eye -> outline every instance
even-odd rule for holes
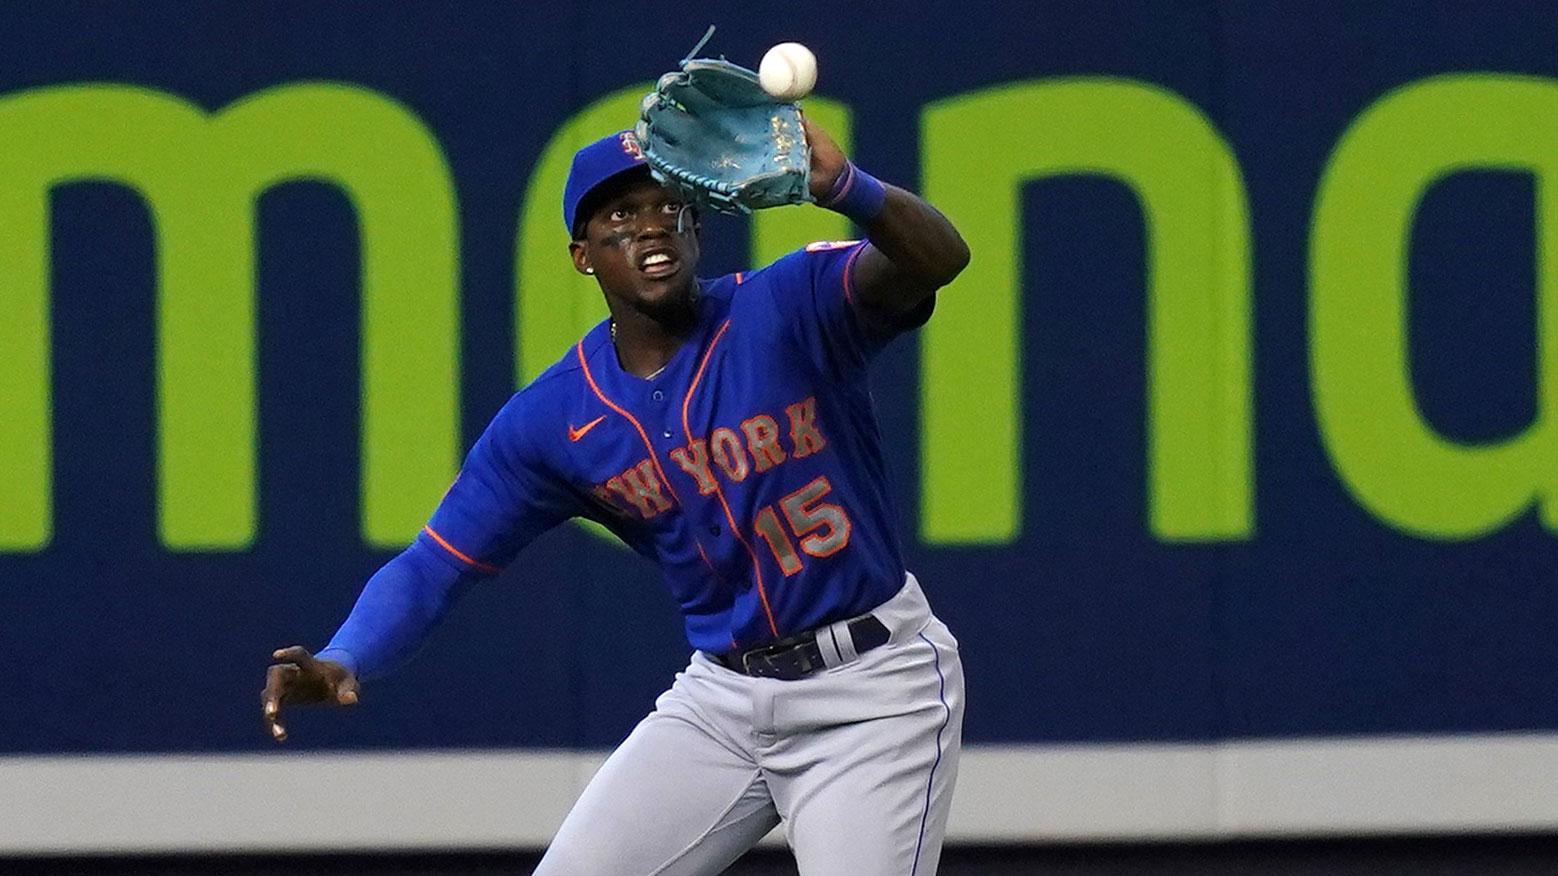
[[[673,215],[680,212],[684,206],[681,202],[666,202],[662,207],[662,211],[667,214]]]
[[[630,217],[630,212],[623,208],[617,208],[610,211],[608,218],[610,222],[616,223],[625,221]]]

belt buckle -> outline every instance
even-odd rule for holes
[[[780,647],[770,646],[749,651],[742,655],[742,668],[749,676],[794,680],[805,676],[823,667],[819,664],[814,664],[804,644],[793,644]]]
[[[770,677],[776,670],[772,663],[773,647],[767,647],[751,649],[741,654],[741,661],[742,671],[749,676],[758,677]]]

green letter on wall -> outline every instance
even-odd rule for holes
[[[158,515],[160,536],[171,549],[238,550],[253,542],[256,526],[255,204],[262,191],[289,180],[315,180],[339,186],[354,206],[362,237],[362,525],[365,539],[378,547],[409,541],[452,478],[458,456],[456,232],[452,184],[439,146],[411,113],[374,92],[344,85],[310,84],[275,88],[244,99],[211,117],[182,99],[147,89],[108,85],[39,88],[0,100],[0,255],[0,349],[7,350],[0,391],[0,550],[41,550],[50,538],[51,438],[48,359],[49,191],[64,182],[95,180],[125,185],[143,197],[153,218],[157,262]]]
[[[1311,274],[1312,389],[1322,437],[1338,473],[1359,502],[1388,523],[1420,536],[1449,539],[1470,538],[1495,530],[1538,502],[1546,525],[1558,528],[1558,422],[1552,417],[1558,393],[1558,311],[1551,264],[1558,249],[1558,203],[1549,189],[1558,179],[1558,84],[1552,80],[1503,75],[1472,74],[1439,77],[1412,84],[1380,99],[1342,136],[1322,180],[1312,227]],[[1520,436],[1498,444],[1466,447],[1438,436],[1417,409],[1409,372],[1407,309],[1409,240],[1418,203],[1431,185],[1461,170],[1489,168],[1529,173],[1537,178],[1538,414]]]
[[[515,341],[518,346],[516,384],[522,387],[565,354],[584,334],[608,314],[595,280],[575,273],[568,256],[569,235],[562,225],[562,196],[574,153],[583,146],[613,132],[632,127],[639,115],[639,102],[654,86],[650,82],[624,87],[598,100],[568,119],[548,141],[529,178],[518,228],[515,259],[516,285]]]
[[[1240,169],[1230,149],[1206,117],[1184,99],[1155,86],[1118,79],[1085,78],[1012,84],[931,104],[923,116],[924,192],[960,227],[974,254],[969,268],[940,296],[937,314],[922,332],[923,382],[921,535],[928,543],[1005,543],[1021,532],[1023,412],[1020,407],[1023,243],[1019,195],[1024,184],[1041,178],[1083,174],[1108,176],[1129,186],[1140,201],[1146,220],[1148,313],[1148,521],[1160,539],[1193,541],[1247,538],[1253,531],[1253,486],[1249,293],[1251,270],[1247,205]]]

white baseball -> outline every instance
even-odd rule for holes
[[[817,62],[813,53],[804,45],[794,42],[785,42],[773,46],[763,57],[758,72],[761,86],[771,96],[782,101],[794,101],[806,97],[816,84],[817,72]]]

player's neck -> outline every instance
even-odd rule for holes
[[[665,367],[696,329],[696,302],[691,302],[686,310],[657,318],[631,308],[621,308],[621,313],[613,312],[611,333],[620,364],[624,371],[642,378],[651,378]]]

